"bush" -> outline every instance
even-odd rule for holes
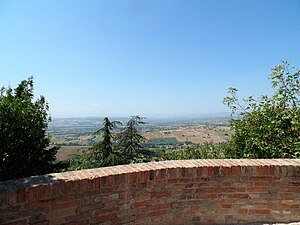
[[[53,167],[53,163],[58,148],[56,147],[49,149],[49,138],[46,134],[46,129],[50,120],[48,113],[48,105],[46,102],[44,97],[42,96],[35,101],[33,101],[33,78],[31,77],[21,82],[16,89],[12,90],[10,87],[6,88],[1,88],[0,103],[0,160],[1,164],[0,169],[0,180],[10,179],[52,172]]]
[[[209,159],[224,158],[224,149],[226,149],[227,145],[226,143],[215,144],[211,142],[206,142],[202,144],[192,145],[185,145],[183,150],[163,150],[160,155],[161,159],[164,160],[174,160],[195,159]]]
[[[300,93],[300,71],[295,69],[286,61],[273,69],[269,78],[272,82],[272,87],[276,89],[272,97],[265,96],[255,99],[251,96],[243,100],[243,105],[237,97],[237,89],[231,87],[227,93],[231,94],[222,101],[232,109],[232,116],[238,114],[236,118],[232,117],[231,124],[235,132],[226,151],[226,156],[234,158],[294,158],[300,156],[300,103],[299,99]]]

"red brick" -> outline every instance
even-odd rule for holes
[[[255,210],[249,210],[249,214],[269,214],[272,212],[270,210],[264,209],[257,209]]]
[[[255,181],[253,185],[256,186],[262,186],[266,187],[268,185],[267,182],[261,181],[256,181],[256,183]]]
[[[17,192],[17,199],[18,203],[22,203],[25,202],[25,190],[23,189],[19,189]]]
[[[29,201],[34,201],[35,199],[34,188],[32,187],[28,189],[27,193],[27,197]]]
[[[178,183],[190,183],[191,181],[191,179],[189,178],[181,178],[177,180],[180,182]]]
[[[272,181],[273,178],[271,177],[262,176],[258,176],[256,177],[250,177],[250,180],[255,181],[264,181],[264,182],[268,181]]]
[[[87,179],[83,179],[82,181],[81,179],[81,191],[85,192],[86,191],[88,190],[88,180]]]
[[[231,204],[231,205],[239,201],[235,199],[231,199],[225,198],[223,199],[218,199],[217,202],[219,204]]]
[[[116,206],[112,206],[108,207],[104,206],[106,207],[102,209],[97,209],[93,211],[94,215],[94,216],[98,217],[99,216],[106,215],[108,213],[112,214],[113,213],[117,213],[119,212],[119,208]]]
[[[59,198],[59,200],[64,202],[65,201],[71,201],[75,199],[75,196],[73,195],[61,195]]]
[[[232,182],[227,181],[223,181],[220,186],[222,187],[227,186],[232,186]]]
[[[73,191],[75,193],[80,193],[81,191],[81,185],[79,180],[74,180],[76,181],[72,181]]]
[[[124,174],[116,174],[123,166],[111,170],[106,168],[104,173],[97,169],[101,177],[89,180],[86,171],[81,173],[83,180],[77,180],[67,179],[67,174],[52,176],[65,177],[65,183],[36,185],[28,190],[18,191],[10,197],[10,205],[8,205],[9,192],[0,193],[0,216],[2,224],[14,216],[16,221],[22,221],[24,215],[31,215],[30,221],[45,223],[49,220],[49,225],[60,224],[86,224],[90,223],[117,224],[173,224],[188,224],[198,220],[201,224],[246,223],[254,223],[263,220],[281,221],[286,222],[298,219],[300,205],[298,201],[300,191],[299,182],[295,174],[299,169],[296,161],[288,160],[275,160],[263,161],[259,167],[260,160],[210,160],[206,161],[197,160],[193,161],[180,161],[176,168],[176,162],[170,162],[175,168],[162,168],[167,162],[155,164],[129,165],[124,166]],[[277,173],[279,167],[279,163],[283,165],[283,173]],[[271,166],[273,161],[280,161],[277,165]],[[5,190],[10,185],[6,185],[0,190]],[[220,170],[222,164],[227,166]],[[43,189],[47,186],[52,189]],[[129,175],[126,171],[132,171]],[[195,164],[200,166],[194,168]],[[272,175],[276,172],[276,176]]]
[[[269,167],[270,173],[271,176],[275,175],[275,166],[271,166]]]
[[[100,178],[95,178],[94,181],[94,185],[96,190],[100,188]]]
[[[264,166],[264,173],[265,175],[269,175],[269,166]]]
[[[215,224],[214,221],[216,217],[216,215],[205,215],[201,217],[203,218],[203,220],[207,222],[209,224]]]
[[[43,196],[42,197],[43,199],[47,199],[51,198],[51,189],[50,185],[44,185],[43,188]]]
[[[152,205],[154,202],[152,200],[149,200],[145,201],[137,202],[133,203],[131,207],[134,208],[143,207]]]
[[[162,204],[157,204],[151,205],[151,210],[155,210],[164,209],[171,208],[171,203],[166,203]]]
[[[291,207],[289,205],[285,204],[275,204],[271,203],[267,205],[269,206],[268,207],[271,209],[288,209]]]
[[[243,214],[248,214],[248,209],[241,209],[237,212],[240,214],[245,215]]]
[[[57,218],[54,218],[50,219],[50,225],[58,225],[65,224],[65,218],[61,217]]]
[[[69,194],[69,193],[73,192],[73,182],[71,181],[66,182],[60,183],[61,191],[61,193],[65,194]]]
[[[89,213],[87,212],[78,214],[74,215],[68,216],[64,219],[67,221],[70,221],[75,222],[80,221],[84,220],[83,221],[89,218]]]
[[[149,217],[160,216],[168,213],[168,210],[156,210],[158,211],[154,211],[147,214]]]
[[[230,204],[222,204],[222,208],[232,208],[232,205]]]
[[[122,199],[127,199],[128,193],[127,191],[121,191],[123,192],[119,192],[119,198]]]
[[[226,176],[233,174],[232,173],[231,168],[229,167],[223,167],[222,170],[222,174]]]
[[[13,221],[15,222],[9,222],[2,225],[27,225],[28,224],[27,219],[21,219],[23,220]]]
[[[135,217],[136,221],[137,220],[143,219],[145,222],[145,217],[146,219],[148,215],[147,212],[141,212],[143,213],[138,213]]]
[[[236,166],[232,167],[232,175],[239,176],[240,176],[241,172],[241,167],[239,166]]]
[[[31,201],[25,204],[25,208],[28,209],[40,208],[42,207],[51,206],[53,204],[53,200],[49,199],[51,200],[34,201]]]
[[[114,192],[115,191],[111,188],[101,188],[100,191],[101,194],[105,194],[106,196],[106,194],[110,194]]]
[[[179,179],[169,179],[168,182],[168,184],[174,184],[179,183]]]
[[[249,195],[247,194],[229,194],[228,197],[231,198],[235,198],[242,199],[249,198]]]
[[[286,194],[282,194],[281,197],[282,200],[293,200],[295,198],[293,194],[289,193],[284,193]]]
[[[218,198],[219,195],[217,194],[198,194],[197,197],[199,199],[213,199]]]
[[[166,197],[170,197],[171,195],[171,193],[169,192],[152,192],[151,194],[151,198],[155,198]]]
[[[290,187],[286,188],[286,190],[287,192],[300,193],[300,187]]]
[[[236,188],[219,188],[221,189],[215,189],[219,192],[236,192]]]
[[[50,199],[51,197],[51,192],[50,185],[42,185],[42,186],[35,188],[34,191],[35,199],[37,200],[41,200]]]
[[[246,192],[246,188],[237,188],[237,192]]]
[[[108,176],[104,177],[101,177],[100,180],[100,184],[101,188],[111,188],[113,183],[113,176]]]
[[[247,188],[246,191],[249,192],[265,193],[267,193],[269,189],[266,187],[255,187],[251,188]]]
[[[94,180],[93,179],[89,179],[88,182],[88,190],[94,190],[95,186],[94,184]]]
[[[212,176],[213,172],[213,168],[212,167],[208,167],[207,170],[207,172],[208,176]]]
[[[179,177],[177,175],[177,170],[173,168],[168,168],[167,170],[168,178],[171,179]]]
[[[52,210],[56,210],[70,208],[75,207],[80,205],[80,200],[74,200],[72,201],[67,202],[59,203],[61,202],[52,205]]]
[[[145,183],[148,179],[148,175],[149,177],[148,171],[144,171],[146,172],[143,172],[143,180]]]
[[[76,210],[75,206],[74,208],[66,208],[57,210],[53,210],[49,213],[46,216],[47,219],[52,220],[63,218],[65,218],[69,216],[76,215],[77,210]]]
[[[136,201],[141,201],[150,200],[151,198],[151,193],[142,193],[138,195],[137,194],[134,198],[134,201],[138,202]]]
[[[117,185],[121,185],[123,186],[127,181],[127,174],[118,174],[120,175],[115,175],[114,178],[114,184]]]
[[[114,176],[108,176],[107,183],[108,187],[113,187],[114,185]]]
[[[43,186],[37,186],[35,187],[33,193],[34,191],[34,199],[37,200],[42,200],[43,198]]]
[[[132,173],[129,173],[128,176],[128,183],[131,184],[136,183],[138,180],[138,173],[136,172]]]
[[[291,210],[292,209],[296,209],[297,208],[298,209],[299,208],[299,204],[293,204],[295,205],[290,205]]]
[[[110,220],[116,219],[116,214],[114,213],[115,214],[110,214],[101,216],[97,216],[93,218],[92,222],[94,223],[98,223],[108,221],[112,221]]]
[[[50,185],[51,193],[51,198],[56,198],[60,196],[61,195],[60,191],[61,187],[60,189],[60,183],[54,183],[56,184],[52,184]]]
[[[49,225],[49,222],[47,221],[44,221],[35,223],[33,224],[37,225]],[[76,225],[78,225],[77,223]]]

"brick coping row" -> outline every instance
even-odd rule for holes
[[[300,167],[300,159],[197,159],[195,160],[179,160],[165,161],[145,163],[122,165],[115,166],[73,171],[36,176],[0,182],[0,192],[19,189],[28,189],[35,186],[72,181],[84,180],[85,179],[90,180],[98,178],[116,175],[153,171],[157,171],[166,169],[187,168],[209,168],[220,173],[221,174],[223,169],[234,168],[238,171],[237,175],[241,175],[245,173],[249,174],[249,170],[256,168],[260,172],[265,172],[265,175],[277,175],[285,173],[286,176],[293,176],[296,174],[288,174],[289,170],[283,168],[288,167]],[[250,173],[255,173],[255,171],[250,171]]]

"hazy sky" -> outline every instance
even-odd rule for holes
[[[181,116],[230,111],[221,103],[228,87],[237,87],[240,91],[241,96],[258,95],[271,93],[270,83],[267,78],[272,67],[286,59],[292,62],[300,69],[300,0],[217,0],[179,0],[99,0],[95,1],[55,0],[18,0],[0,0],[0,86],[10,86],[14,88],[22,80],[34,75],[36,97],[44,94],[50,105],[50,112],[53,117],[142,115],[147,116],[160,115]]]

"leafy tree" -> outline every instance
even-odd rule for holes
[[[67,160],[62,162],[66,164],[67,165],[58,172],[63,172],[68,171],[86,169],[90,169],[98,167],[102,167],[101,166],[102,161],[98,161],[94,160],[90,152],[85,152],[81,155],[74,155]]]
[[[113,140],[112,142],[113,136],[112,131],[117,127],[115,126],[120,125],[122,124],[118,121],[110,121],[106,116],[103,121],[103,127],[97,131],[95,132],[97,133],[101,133],[102,135],[102,141],[101,141],[91,148],[93,157],[94,157],[94,160],[98,161],[102,161],[102,165],[105,166],[110,165],[114,165],[118,164],[119,160],[119,156],[118,155],[113,149]]]
[[[150,151],[146,149],[141,145],[146,141],[146,138],[142,136],[142,135],[138,129],[140,125],[144,124],[143,118],[138,116],[132,116],[130,120],[129,120],[124,128],[116,135],[116,139],[117,147],[120,153],[123,158],[123,163],[127,163],[131,161],[139,161],[142,159],[147,160],[151,154],[151,151]]]
[[[95,145],[82,155],[73,157],[68,160],[69,165],[68,170],[80,169],[87,168],[92,168],[105,166],[109,166],[128,163],[135,162],[140,162],[145,160],[149,160],[150,151],[143,148],[142,143],[146,140],[140,133],[138,129],[139,125],[144,123],[141,117],[133,116],[127,123],[125,127],[118,132],[118,125],[121,125],[121,122],[117,121],[111,121],[106,117],[103,122],[103,127],[96,132],[102,134],[102,140]]]
[[[255,99],[251,96],[241,102],[237,96],[237,89],[231,88],[228,90],[229,96],[223,99],[224,104],[230,107],[232,111],[232,116],[238,114],[236,118],[232,117],[232,126],[235,132],[226,151],[227,157],[242,158],[276,158],[280,157],[291,158],[300,156],[300,102],[299,98],[300,94],[300,70],[296,70],[289,62],[285,61],[273,69],[269,78],[275,91],[272,97],[265,96]]]
[[[173,160],[194,159],[209,159],[224,158],[224,152],[223,152],[227,145],[225,143],[215,144],[211,142],[204,142],[206,143],[199,144],[193,145],[195,144],[189,145],[185,145],[183,149],[179,150],[164,150],[164,152],[162,156],[162,160]]]
[[[31,77],[21,82],[16,89],[12,90],[10,87],[6,88],[2,87],[0,97],[0,176],[0,180],[3,180],[28,176],[47,173],[52,171],[56,153],[58,148],[48,148],[50,140],[46,133],[47,126],[50,119],[48,112],[49,107],[43,96],[41,96],[35,101],[33,101],[33,77]]]

